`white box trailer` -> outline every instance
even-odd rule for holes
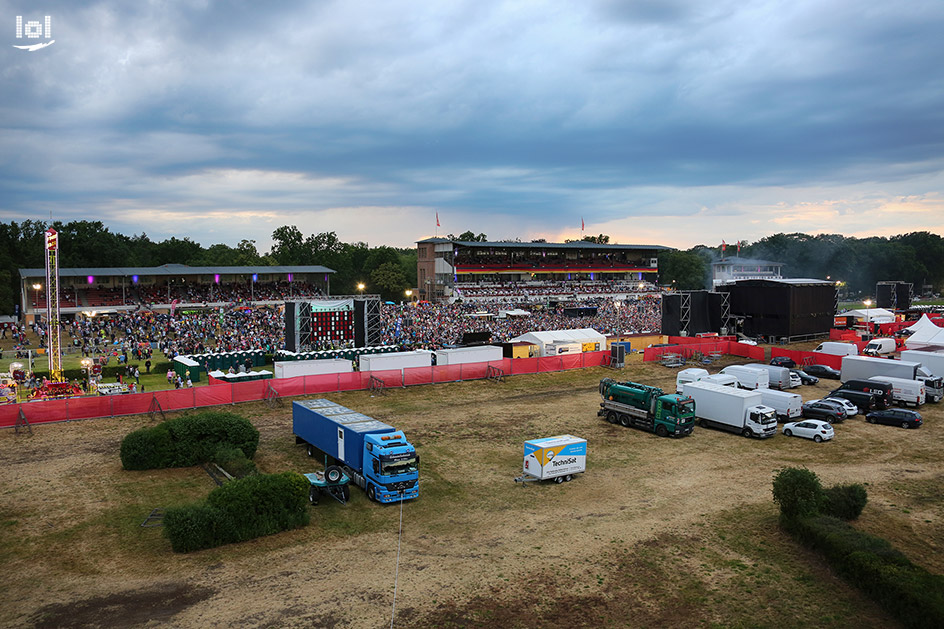
[[[944,395],[944,385],[940,376],[934,375],[919,362],[864,356],[847,356],[842,358],[842,365],[840,381],[844,383],[850,380],[865,380],[875,376],[886,376],[920,381],[925,385],[927,397],[934,402],[940,401]]]
[[[559,483],[571,480],[575,474],[584,472],[586,468],[587,440],[571,435],[560,435],[551,437],[529,440],[524,442],[523,476],[515,479],[516,481],[553,479]]]
[[[916,407],[926,402],[926,389],[923,382],[916,380],[907,379],[888,376],[871,376],[870,380],[887,383],[892,385],[892,401],[900,405],[910,405]]]
[[[738,381],[738,387],[745,389],[769,388],[769,373],[765,370],[760,370],[742,365],[732,365],[722,369],[720,373],[734,376]]]
[[[501,347],[487,345],[485,346],[467,347],[439,350],[435,352],[436,361],[436,365],[452,365],[470,363],[477,363],[499,361],[503,360],[503,351]]]
[[[767,388],[769,389],[759,389],[762,395],[763,404],[772,407],[776,412],[778,421],[784,422],[801,417],[803,400],[799,394],[776,390]]]
[[[351,360],[343,359],[320,359],[316,360],[288,361],[274,362],[274,378],[288,378],[301,376],[346,373],[353,372],[353,364]]]
[[[381,354],[359,355],[358,360],[359,370],[363,372],[389,370],[395,370],[418,367],[430,367],[432,363],[432,352],[428,351],[416,350],[416,351]]]
[[[794,386],[789,368],[781,366],[757,363],[752,363],[745,366],[752,368],[767,371],[768,375],[768,386],[783,390]],[[797,376],[796,381],[799,386],[799,379]]]
[[[700,381],[684,384],[683,393],[695,400],[695,415],[699,418],[701,427],[713,426],[749,437],[754,436],[764,438],[777,435],[777,418],[775,409],[764,404],[761,391],[744,390],[708,382]]]
[[[851,355],[857,355],[859,354],[857,346],[853,343],[835,342],[824,342],[815,348],[814,352],[840,356]]]

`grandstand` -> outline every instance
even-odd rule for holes
[[[321,266],[226,266],[194,267],[178,264],[168,264],[156,267],[113,267],[60,269],[60,311],[64,315],[93,311],[100,313],[120,313],[146,308],[161,312],[177,308],[206,308],[235,303],[274,305],[301,298],[330,295],[330,277],[334,270]],[[33,322],[46,308],[45,269],[20,269],[21,296],[20,312]]]
[[[578,299],[603,295],[619,296],[651,290],[657,280],[659,252],[669,248],[661,245],[636,245],[600,244],[582,241],[565,243],[477,242],[452,240],[444,238],[429,238],[417,242],[417,278],[419,299],[437,302],[453,302],[457,299],[487,301],[524,298],[531,301],[558,299]]]

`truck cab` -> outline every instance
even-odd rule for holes
[[[401,431],[391,433],[365,435],[363,457],[364,463],[363,486],[355,476],[355,482],[365,488],[369,499],[384,503],[418,497],[418,473],[419,457],[414,448],[405,438]]]

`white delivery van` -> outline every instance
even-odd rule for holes
[[[781,389],[781,390],[790,388],[794,385],[790,370],[786,367],[775,365],[770,365],[758,363],[747,364],[746,367],[754,368],[760,370],[765,370],[768,374],[768,386],[774,388]],[[798,375],[795,380],[798,386],[800,382]]]
[[[784,422],[791,421],[795,418],[801,417],[803,400],[799,394],[769,389],[760,389],[762,396],[762,400],[764,405],[771,407],[775,410],[779,421]]]
[[[709,372],[705,369],[701,368],[686,368],[678,372],[676,382],[676,393],[681,394],[683,389],[684,384],[701,380],[704,378],[709,376]]]
[[[888,383],[892,385],[892,401],[902,406],[909,405],[916,407],[925,403],[926,399],[926,388],[922,381],[899,378],[888,376],[873,376],[868,379],[871,380]]]
[[[856,345],[851,343],[835,342],[823,342],[813,350],[816,352],[839,356],[850,355],[858,355],[858,349]]]
[[[875,338],[870,341],[863,350],[863,355],[878,356],[882,356],[892,354],[896,349],[896,342],[894,338]]]
[[[750,367],[743,365],[732,365],[722,369],[720,373],[734,376],[738,381],[738,387],[745,389],[769,388],[769,375],[767,371]]]

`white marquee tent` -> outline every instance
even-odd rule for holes
[[[905,341],[905,345],[910,349],[917,349],[934,345],[944,345],[944,329],[933,323],[925,313],[915,324],[905,329],[912,333]]]
[[[896,320],[894,312],[881,308],[869,308],[863,309],[852,310],[840,313],[836,316],[845,317],[851,316],[862,321],[878,324],[891,323]]]
[[[606,336],[591,328],[583,329],[530,332],[509,340],[514,343],[522,341],[532,343],[540,347],[540,356],[545,356],[545,345],[555,343],[593,343],[600,350],[606,350]]]

